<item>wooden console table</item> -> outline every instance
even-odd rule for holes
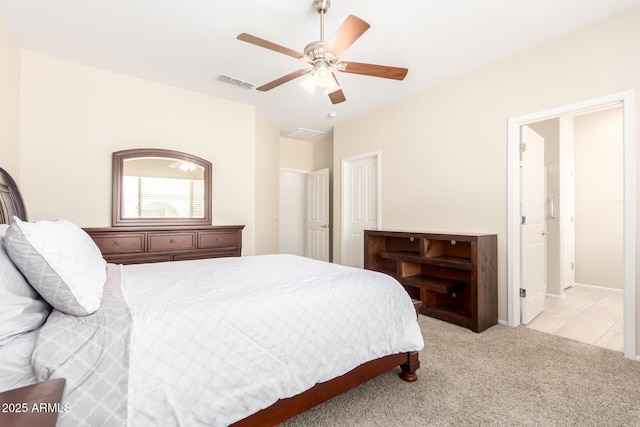
[[[412,297],[423,302],[420,313],[466,327],[478,333],[497,324],[497,236],[493,234],[453,234],[414,232],[365,230],[364,243],[365,256],[364,263],[365,268],[389,274],[398,280]]]

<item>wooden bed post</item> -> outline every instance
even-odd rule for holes
[[[419,357],[418,356],[418,352],[408,352],[407,355],[407,361],[400,366],[402,370],[400,374],[400,378],[408,382],[415,382],[418,378],[416,372],[420,365]]]

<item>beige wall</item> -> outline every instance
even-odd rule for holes
[[[623,124],[622,107],[575,117],[575,278],[577,283],[622,289],[624,285],[623,262]]]
[[[386,228],[497,233],[499,246],[499,319],[507,321],[507,120],[511,118],[626,90],[640,87],[640,45],[640,7],[623,14],[473,73],[453,80],[397,104],[336,127],[334,134],[334,260],[340,261],[340,163],[343,158],[377,150],[382,151],[382,227]]]
[[[279,149],[280,139],[279,130],[262,114],[258,112],[256,118],[255,190],[256,206],[255,214],[256,228],[256,243],[255,254],[261,254],[278,253],[279,230],[278,226],[279,206]]]
[[[287,169],[293,169],[307,171],[313,170],[314,162],[313,142],[284,137],[281,137],[279,145],[280,149],[280,157],[279,162],[280,168]]]
[[[333,132],[315,141],[307,141],[284,137],[280,138],[280,167],[286,169],[292,169],[309,171],[327,168],[333,171]]]
[[[20,81],[20,49],[10,32],[2,16],[0,16],[0,151],[3,155],[0,159],[0,167],[8,171],[15,179],[19,181],[19,133]]]
[[[256,112],[254,107],[100,70],[30,52],[22,51],[20,173],[22,191],[32,219],[66,218],[84,226],[109,226],[111,219],[111,152],[124,149],[148,147],[171,149],[187,152],[211,161],[213,165],[213,224],[246,224],[243,234],[243,254],[255,254],[256,228]],[[272,131],[267,125],[260,124],[261,130]],[[277,185],[269,191],[277,196]]]
[[[317,170],[326,168],[330,168],[330,176],[333,172],[333,132],[332,132],[322,138],[313,142],[313,170]]]

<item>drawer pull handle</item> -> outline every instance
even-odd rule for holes
[[[217,242],[221,242],[222,240],[222,238],[221,237],[217,237],[216,240]]]
[[[176,241],[174,239],[170,239],[170,243],[174,243]]]
[[[119,241],[114,241],[113,244],[114,246],[118,246],[119,245]]]

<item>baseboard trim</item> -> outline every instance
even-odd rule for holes
[[[574,286],[601,290],[612,291],[622,293],[623,289],[607,287],[603,286],[586,284],[580,283],[575,283],[575,285]]]

